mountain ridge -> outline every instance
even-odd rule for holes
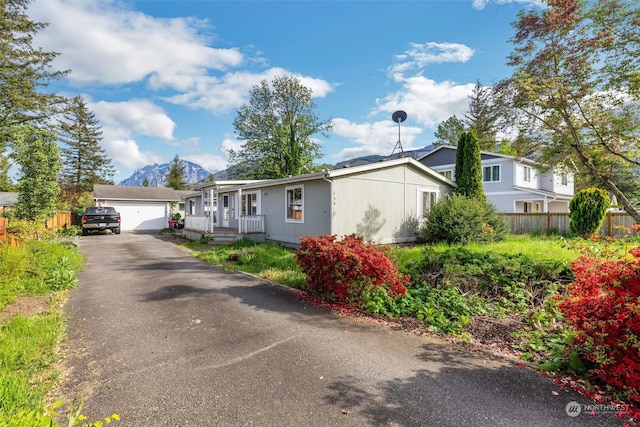
[[[146,178],[149,183],[149,187],[166,186],[166,176],[170,167],[170,163],[158,164],[148,165],[135,171],[130,177],[120,182],[119,185],[130,186],[141,186]],[[190,185],[205,181],[213,175],[215,179],[220,180],[230,179],[229,174],[230,168],[220,171],[210,171],[195,163],[184,160],[180,160],[180,165],[185,168],[185,184]],[[399,157],[400,152],[389,156],[373,155],[359,157],[337,163],[332,167],[339,168],[375,163],[392,158]],[[416,150],[404,151],[402,154],[406,157],[410,157],[417,159],[433,149],[433,144]]]

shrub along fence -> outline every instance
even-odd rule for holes
[[[568,213],[498,213],[509,226],[512,234],[567,234],[570,230],[569,225],[570,219]],[[634,219],[628,214],[622,211],[609,211],[606,215],[604,222],[599,231],[600,235],[612,237],[621,237],[634,236],[639,233],[631,228],[635,223]]]

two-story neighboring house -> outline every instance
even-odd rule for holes
[[[571,171],[557,170],[542,173],[538,169],[538,163],[528,159],[496,153],[486,152],[481,152],[481,159],[483,174],[483,186],[486,197],[496,208],[500,212],[514,213],[553,212],[568,212],[569,203],[574,194],[574,175]],[[455,176],[455,168],[456,146],[440,146],[418,159],[421,163],[453,180]]]

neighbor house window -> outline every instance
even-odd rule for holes
[[[448,179],[451,180],[453,180],[453,171],[451,170],[446,170],[441,172],[439,173]]]
[[[527,182],[531,182],[531,168],[527,166],[524,166],[524,181]]]
[[[561,185],[566,186],[568,185],[568,178],[567,173],[564,172],[560,174]]]
[[[498,165],[494,166],[488,166],[483,168],[483,182],[500,181],[500,167],[501,166]]]
[[[286,221],[302,221],[304,217],[303,215],[304,205],[304,186],[299,186],[295,187],[286,187]]]

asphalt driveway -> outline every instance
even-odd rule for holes
[[[480,354],[470,353],[445,342],[391,329],[387,327],[332,314],[303,302],[285,288],[238,273],[226,273],[192,257],[188,252],[152,234],[123,232],[119,235],[90,235],[81,239],[80,247],[88,261],[66,306],[70,321],[65,359],[68,370],[62,389],[68,396],[81,395],[85,401],[84,413],[94,420],[118,412],[123,426],[540,426],[616,426],[624,423],[601,409],[595,417],[585,413],[567,415],[567,405],[593,403],[576,393],[564,390],[533,371]]]

